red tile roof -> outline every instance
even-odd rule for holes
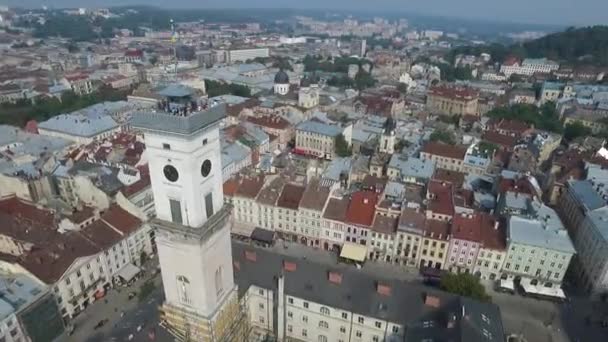
[[[240,178],[238,188],[235,192],[235,196],[245,197],[252,199],[256,198],[259,193],[264,185],[265,179],[263,175],[255,177],[243,177],[241,180]]]
[[[224,197],[233,197],[237,190],[238,190],[239,186],[240,179],[235,177],[228,179],[227,181],[223,183],[223,191]]]
[[[255,117],[251,116],[247,117],[247,121],[257,125],[274,129],[286,129],[291,126],[290,122],[284,118],[277,115],[263,115],[265,116]]]
[[[454,216],[453,189],[451,183],[440,182],[431,180],[428,185],[428,190],[427,190],[431,197],[428,204],[428,209],[434,213],[445,215]]]
[[[114,203],[101,217],[104,222],[123,233],[124,235],[128,235],[137,230],[142,225],[142,221],[135,216],[132,215]]]
[[[440,156],[455,159],[464,160],[466,152],[466,147],[457,145],[451,145],[445,144],[438,142],[427,142],[423,147],[421,151],[428,154]]]
[[[456,188],[461,188],[464,182],[465,174],[457,171],[449,170],[445,169],[437,168],[433,174],[432,179],[442,182],[450,183]]]
[[[346,222],[368,227],[372,225],[374,219],[375,207],[378,200],[378,194],[370,191],[359,191],[352,194],[346,215]]]
[[[479,243],[481,240],[481,216],[473,214],[474,215],[466,214],[458,214],[453,217],[451,233],[453,238],[463,240]]]
[[[90,256],[100,252],[100,249],[83,235],[77,232],[69,232],[71,233],[61,234],[47,244],[44,248],[33,250],[18,261],[18,263],[46,284],[52,284],[59,280],[77,258]]]
[[[482,136],[482,140],[494,144],[499,145],[508,150],[512,150],[519,138],[511,136],[498,133],[500,132],[490,131],[485,131]]]
[[[463,87],[457,87],[442,85],[431,87],[428,94],[432,96],[436,96],[445,97],[458,100],[472,100],[479,96],[478,92],[471,88]]]
[[[506,250],[506,239],[505,226],[504,222],[500,223],[496,218],[488,214],[481,214],[481,241],[484,248],[496,250]]]

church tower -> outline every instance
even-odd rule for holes
[[[133,128],[143,130],[157,217],[150,222],[158,229],[156,238],[166,301],[161,308],[161,317],[169,330],[179,341],[245,341],[246,321],[240,309],[236,286],[234,282],[230,232],[230,210],[223,202],[219,125],[225,114],[225,105],[218,106],[204,110],[194,98],[192,90],[184,86],[172,85],[158,93],[163,97],[156,111],[134,115]]]
[[[395,139],[396,139],[395,133],[396,125],[394,120],[390,115],[384,124],[383,133],[380,140],[379,152],[389,154],[394,154]]]

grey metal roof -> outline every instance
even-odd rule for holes
[[[226,145],[222,145],[221,157],[222,169],[233,163],[237,163],[247,158],[251,154],[251,150],[247,147],[238,142],[228,143]]]
[[[516,216],[509,217],[508,228],[508,237],[512,242],[532,246],[574,254],[575,250],[573,245],[565,229],[551,229],[550,225],[546,225],[542,219],[529,219]]]
[[[342,133],[342,129],[339,127],[334,125],[330,125],[316,121],[309,120],[302,122],[296,126],[296,130],[303,131],[313,133],[326,136],[334,137]]]
[[[593,186],[590,182],[586,180],[579,181],[571,180],[567,182],[569,186],[577,200],[587,208],[587,210],[591,211],[601,207],[606,206],[606,202],[595,190]]]
[[[184,135],[191,135],[206,127],[218,122],[226,116],[226,104],[220,104],[207,110],[193,113],[186,116],[176,115],[164,112],[142,112],[138,113],[133,116],[132,125],[135,128],[153,131],[158,131]]]
[[[111,116],[102,114],[96,115],[84,115],[80,113],[74,113],[70,114],[64,114],[56,116],[46,121],[39,123],[39,129],[44,129],[68,134],[81,137],[92,137],[102,133],[116,128],[119,126]]]
[[[434,161],[430,160],[424,160],[417,158],[409,157],[402,155],[397,154],[393,154],[389,162],[389,168],[396,168],[400,170],[402,177],[414,177],[420,179],[430,179],[433,174],[435,169],[435,165]]]
[[[239,265],[234,270],[236,282],[239,288],[239,293],[242,297],[252,285],[277,291],[277,279],[283,274],[285,278],[285,295],[295,297],[339,309],[407,326],[407,330],[412,330],[411,337],[406,341],[420,341],[427,336],[443,336],[438,341],[464,341],[468,342],[485,341],[505,341],[500,312],[496,305],[463,298],[416,284],[389,278],[376,278],[356,270],[350,266],[335,266],[330,267],[304,259],[283,256],[268,250],[252,249],[239,243],[232,243],[233,260]],[[330,271],[339,272],[342,276],[341,284],[335,284],[328,281],[328,275]],[[427,294],[439,298],[439,307],[433,307],[424,303]],[[390,295],[382,295],[377,292],[378,283],[391,287]],[[283,261],[296,263],[296,270],[289,272],[283,270]],[[246,250],[256,252],[256,261],[252,262],[244,256]],[[457,328],[447,329],[447,320],[455,315]],[[421,329],[424,321],[433,321],[434,327]],[[486,329],[491,335],[491,339],[483,338],[482,329]],[[482,319],[482,314],[489,319],[487,323]],[[466,317],[463,317],[463,306]]]

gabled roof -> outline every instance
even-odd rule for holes
[[[449,158],[456,159],[464,160],[466,154],[467,148],[463,146],[455,145],[444,144],[439,142],[426,142],[421,151],[428,154],[440,156]]]
[[[348,207],[345,222],[370,227],[372,224],[374,219],[375,207],[378,200],[378,194],[371,191],[357,191],[351,195],[351,199]]]

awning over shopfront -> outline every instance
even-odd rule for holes
[[[251,235],[251,239],[257,241],[269,244],[272,244],[274,241],[274,234],[276,234],[272,231],[257,227],[253,230],[253,231]]]
[[[128,283],[130,281],[138,274],[139,274],[140,270],[138,267],[132,264],[126,264],[122,269],[118,271],[118,275],[123,281]]]
[[[357,262],[361,262],[365,261],[367,254],[367,248],[362,245],[351,243],[345,243],[342,248],[340,255],[341,258],[349,259]]]

